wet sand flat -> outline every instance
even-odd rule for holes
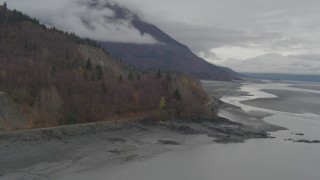
[[[240,107],[230,104],[224,102],[220,105],[219,112],[219,116],[229,119],[235,122],[240,123],[253,128],[257,130],[276,131],[286,129],[283,127],[277,126],[263,121],[263,117],[264,118],[273,114],[262,112],[257,112],[253,111],[247,112],[243,111]],[[220,97],[221,98],[225,96],[251,96],[248,92],[241,91],[240,88],[244,85],[242,81],[234,82],[226,82],[206,81],[202,81],[202,85],[206,91],[210,96]],[[252,83],[265,84],[265,82],[258,80],[251,80],[251,79],[244,82],[248,83]]]
[[[308,85],[292,85],[288,87],[293,87],[305,89],[316,90],[320,90],[320,85],[316,84],[312,84]]]
[[[320,114],[320,95],[318,94],[308,92],[298,92],[283,90],[277,90],[265,89],[261,91],[279,96],[276,98],[271,99],[267,98],[260,98],[252,100],[244,101],[240,102],[246,105],[258,107],[268,109],[279,111],[282,111],[292,113],[301,113],[299,114],[307,113]]]

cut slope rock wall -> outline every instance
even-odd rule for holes
[[[5,131],[19,129],[26,127],[27,123],[27,121],[21,114],[17,109],[14,103],[10,97],[4,92],[0,92],[0,132],[3,131]]]

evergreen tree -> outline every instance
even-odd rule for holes
[[[165,89],[168,89],[169,88],[169,84],[172,80],[172,78],[170,74],[166,74],[166,82],[164,84]]]
[[[118,82],[121,83],[123,78],[122,79],[122,75],[119,75],[119,77]]]
[[[134,80],[134,78],[132,72],[130,70],[128,77],[129,80]]]
[[[53,73],[56,73],[56,67],[57,66],[53,65],[52,70]]]
[[[92,66],[90,58],[89,58],[86,63],[85,66],[86,69],[88,70],[92,70]]]
[[[182,99],[181,93],[180,92],[178,88],[174,91],[174,93],[173,94],[175,98],[179,101],[183,100]]]
[[[158,69],[156,77],[159,79],[161,79],[162,78],[162,74],[160,69]]]
[[[95,76],[94,72],[91,72],[91,79],[92,81],[95,80]]]
[[[7,3],[5,2],[4,1],[3,5],[2,5],[5,10],[7,10]]]
[[[168,74],[170,73],[166,74],[166,80],[167,82],[171,82],[172,80],[172,78],[170,74]]]
[[[107,92],[107,88],[104,82],[102,81],[101,85],[101,89],[103,93],[106,93]]]
[[[97,80],[101,80],[103,77],[103,71],[101,65],[96,65],[95,71]]]

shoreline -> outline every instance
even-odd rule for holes
[[[251,111],[249,112],[245,111],[240,107],[220,100],[222,103],[219,108],[218,115],[225,118],[235,122],[243,124],[254,129],[262,131],[273,132],[281,130],[287,130],[287,128],[279,126],[263,121],[263,119],[274,114],[270,113],[257,111]],[[211,81],[213,82],[207,81],[209,82],[204,82],[203,86],[204,86],[209,95],[213,96],[219,93],[221,99],[227,96],[252,96],[249,92],[241,91],[241,87],[244,85],[243,82],[235,82],[231,83],[225,82],[217,82]],[[266,83],[260,80],[254,80],[253,83]],[[211,92],[210,89],[214,89],[214,92]],[[241,103],[244,101],[240,101]],[[244,82],[247,83],[248,81]],[[218,83],[218,85],[215,84]]]
[[[275,83],[276,87],[270,89],[270,85],[274,85],[273,82],[267,83],[263,82],[258,83],[254,82],[252,87],[250,81],[239,89],[251,92],[243,97],[232,97],[223,99],[238,105],[240,106],[235,109],[233,104],[228,109],[228,106],[220,110],[219,115],[234,121],[242,123],[255,128],[261,128],[269,132],[276,137],[279,138],[279,133],[287,137],[282,140],[294,143],[298,143],[315,144],[320,143],[319,137],[310,134],[309,131],[302,130],[303,132],[294,132],[294,128],[297,131],[299,125],[295,127],[290,121],[284,123],[282,122],[288,119],[299,119],[303,121],[307,119],[311,121],[318,120],[319,113],[317,109],[320,105],[318,100],[320,96],[320,91],[316,90],[319,85],[313,85],[310,89],[310,86],[301,85],[298,87],[304,87],[307,89],[295,89],[293,85],[283,86],[284,85]],[[290,135],[295,135],[299,137],[292,136]],[[282,130],[288,130],[286,131],[280,131]],[[292,132],[288,135],[288,132]]]

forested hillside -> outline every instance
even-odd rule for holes
[[[24,128],[56,126],[58,125],[100,121],[139,117],[149,115],[161,120],[168,119],[178,116],[190,116],[202,113],[205,103],[208,99],[206,94],[201,87],[198,82],[187,76],[180,74],[170,74],[159,72],[141,72],[125,64],[114,58],[105,50],[100,49],[94,41],[79,38],[74,34],[65,33],[52,28],[48,28],[32,18],[15,10],[8,10],[4,4],[0,9],[0,91],[7,92],[22,113],[28,119],[28,125]]]

